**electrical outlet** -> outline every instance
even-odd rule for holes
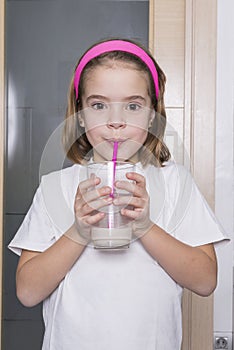
[[[229,349],[228,338],[229,337],[217,337],[216,335],[215,340],[215,349]]]

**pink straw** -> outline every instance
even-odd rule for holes
[[[112,161],[116,162],[117,160],[118,145],[118,141],[115,141],[114,144],[113,152]]]
[[[112,186],[112,190],[110,195],[113,199],[114,195],[114,184],[115,180],[116,168],[117,155],[118,149],[118,142],[116,141],[114,142],[113,153],[112,159],[113,165],[113,169]]]
[[[113,168],[112,185],[112,190],[109,197],[114,198],[114,185],[115,181],[116,167],[117,156],[118,148],[118,141],[114,142],[113,153],[112,160],[113,164]],[[112,228],[112,220],[110,219],[114,219],[114,216],[109,215],[108,220],[108,228]]]

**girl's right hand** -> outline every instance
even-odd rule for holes
[[[99,178],[94,175],[87,180],[80,182],[76,193],[74,205],[75,221],[75,226],[79,234],[88,241],[90,241],[91,225],[93,225],[100,221],[106,214],[97,210],[108,205],[112,203],[113,199],[109,196],[111,192],[111,188],[107,186],[96,188],[94,187],[101,183]]]

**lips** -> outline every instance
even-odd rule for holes
[[[126,141],[128,139],[107,139],[108,142],[112,143],[119,142],[117,143],[122,143]]]
[[[107,141],[111,146],[112,149],[114,147],[114,143],[118,142],[118,147],[120,148],[125,141],[126,143],[126,139],[108,139]]]

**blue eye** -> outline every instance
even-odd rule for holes
[[[143,107],[136,103],[130,103],[128,104],[126,109],[130,111],[134,111],[132,112],[137,111],[138,111]]]
[[[95,110],[102,110],[106,109],[106,105],[104,103],[100,102],[95,102],[97,103],[94,103],[90,106]]]

